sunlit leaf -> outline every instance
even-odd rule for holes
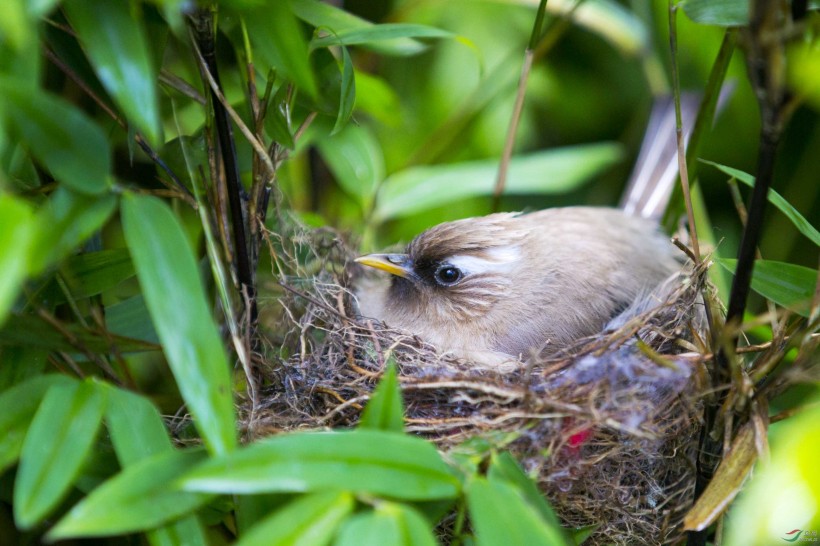
[[[768,464],[761,464],[731,510],[727,522],[728,531],[723,544],[730,546],[765,546],[789,543],[803,544],[820,535],[820,468],[817,464],[817,440],[820,436],[820,407],[815,406],[772,428],[771,458]],[[793,530],[802,530],[799,535]]]
[[[9,107],[4,110],[12,126],[25,141],[34,156],[51,171],[54,176],[72,189],[85,194],[100,194],[110,187],[111,154],[108,141],[100,128],[78,109],[63,100],[36,89],[32,89],[17,80],[0,79],[0,92]]]
[[[504,481],[475,477],[471,482],[467,491],[468,508],[476,533],[476,546],[488,546],[502,544],[513,546],[518,545],[525,546],[533,544],[556,545],[566,544],[560,530],[554,528],[542,519],[537,509],[528,503],[514,486]]]
[[[402,38],[449,38],[454,36],[451,32],[441,29],[424,25],[403,23],[387,23],[360,28],[340,31],[330,36],[315,38],[309,43],[312,49],[337,45],[353,45],[370,44]]]
[[[378,505],[375,510],[366,511],[351,518],[343,525],[333,546],[380,546],[388,544],[392,546],[435,546],[437,543],[431,531],[431,525],[413,509],[404,505],[387,502],[383,502]]]
[[[367,210],[372,202],[377,187],[384,177],[384,162],[381,148],[370,130],[363,126],[348,125],[340,132],[332,136],[325,137],[317,141],[318,149],[341,187],[360,204],[363,210]]]
[[[401,392],[397,376],[395,361],[391,358],[385,368],[384,375],[374,391],[362,414],[359,426],[361,428],[399,432],[404,432],[403,406]]]
[[[10,195],[0,195],[0,245],[0,295],[0,327],[4,322],[17,296],[20,288],[28,273],[29,256],[36,231],[32,209],[26,202]]]
[[[498,168],[497,160],[487,160],[436,166],[414,167],[391,175],[383,184],[378,195],[375,217],[382,220],[404,216],[471,197],[493,194]],[[505,191],[507,195],[563,193],[578,187],[595,175],[619,161],[621,157],[621,148],[612,142],[554,149],[514,158],[510,164]]]
[[[786,65],[789,83],[796,95],[805,97],[806,101],[811,104],[816,111],[820,111],[820,42],[813,40],[794,44],[789,47]]]
[[[14,509],[15,521],[20,528],[27,529],[37,524],[55,508],[68,492],[88,454],[99,429],[104,409],[104,400],[93,383],[54,384],[49,389],[35,415],[23,444],[14,492]]]
[[[209,500],[210,496],[177,490],[173,484],[176,478],[205,458],[206,452],[199,450],[171,450],[142,460],[127,467],[121,472],[98,487],[69,511],[48,534],[49,539],[118,535],[153,528],[191,512]]]
[[[125,236],[147,305],[179,389],[209,450],[215,454],[225,454],[236,447],[236,432],[229,367],[219,334],[207,303],[205,292],[193,254],[180,223],[166,205],[157,198],[128,194],[123,198],[122,217]]]
[[[14,386],[0,394],[0,408],[4,408],[0,413],[0,474],[10,466],[16,462],[20,454],[25,436],[28,430],[32,419],[46,392],[55,384],[70,384],[73,380],[64,376],[53,374],[37,376],[29,380]]]
[[[757,260],[754,267],[751,285],[752,289],[766,298],[803,316],[808,316],[813,295],[818,279],[818,271],[809,268],[782,262],[766,260]],[[716,259],[718,263],[734,274],[738,260],[730,259]]]
[[[101,0],[66,0],[62,5],[100,81],[125,114],[126,118],[141,131],[152,144],[159,145],[161,132],[156,88],[157,74],[152,64],[142,21],[135,18],[128,2]]]
[[[810,224],[808,220],[789,203],[778,193],[774,190],[770,189],[768,193],[768,200],[785,215],[800,232],[808,238],[816,245],[820,246],[820,232]],[[715,167],[729,176],[753,188],[755,181],[755,177],[740,170],[713,162],[705,160],[700,160],[704,163]]]
[[[208,461],[190,473],[184,480],[186,488],[199,491],[245,493],[322,491],[329,489],[346,490],[412,500],[451,498],[458,494],[459,484],[432,444],[418,438],[390,432],[362,429],[353,431],[304,433],[281,435],[257,442],[231,455]]]
[[[354,497],[348,492],[320,492],[299,498],[254,526],[237,542],[235,546],[321,546],[329,544],[341,521],[354,509]]]
[[[94,197],[73,192],[65,188],[58,188],[49,198],[45,205],[40,208],[36,214],[37,234],[31,257],[31,273],[38,273],[61,260],[74,251],[95,232],[100,229],[116,208],[117,199],[113,194]]]

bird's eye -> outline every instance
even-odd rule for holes
[[[437,269],[435,273],[435,279],[439,284],[449,286],[459,281],[463,275],[462,271],[456,267],[449,265],[443,265]]]

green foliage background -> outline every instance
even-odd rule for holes
[[[235,335],[237,292],[219,232],[213,173],[208,161],[215,128],[186,16],[197,6],[184,0],[6,0],[0,24],[0,487],[0,543],[36,544],[42,539],[105,537],[112,543],[189,544],[435,544],[432,527],[449,509],[456,509],[456,536],[465,543],[571,544],[583,537],[562,532],[551,510],[513,460],[501,453],[446,461],[427,442],[404,434],[396,376],[388,371],[358,430],[281,436],[238,449],[232,392],[245,387],[226,330]],[[234,125],[240,176],[248,193],[273,186],[271,204],[311,226],[334,226],[365,251],[396,244],[441,221],[492,212],[491,194],[537,5],[533,0],[344,2],[344,10],[312,0],[218,2],[216,52],[224,96],[272,158],[273,174]],[[568,18],[573,2],[549,0],[546,28],[528,84],[503,210],[520,210],[572,204],[615,205],[637,152],[653,95],[671,92],[668,2],[587,0]],[[753,286],[765,298],[807,315],[817,277],[820,188],[818,181],[820,74],[817,13],[812,11],[787,54],[787,84],[798,100],[779,147],[774,187],[782,196],[779,212],[770,206],[760,250],[766,260]],[[773,459],[731,515],[728,539],[731,544],[765,544],[798,527],[820,531],[819,415],[816,408],[772,428]],[[727,180],[755,172],[760,121],[740,51],[728,67],[735,91],[711,131],[704,135],[698,157],[718,164],[695,163],[701,235],[730,272],[742,230]],[[729,23],[743,24],[744,2],[689,1],[676,19],[681,88],[703,90]],[[773,400],[771,414],[818,400],[817,384],[808,382]],[[202,448],[178,447],[161,415],[174,416],[183,403],[196,425],[174,431],[176,439],[201,438]],[[258,117],[249,90],[268,100],[267,115]],[[729,274],[715,266],[716,281],[725,300]],[[257,273],[263,286],[271,259],[262,253]],[[771,327],[750,332],[761,342],[772,336]],[[269,214],[267,227],[281,228],[279,215]],[[681,217],[684,204],[677,200],[670,217]],[[758,295],[753,312],[766,307]]]

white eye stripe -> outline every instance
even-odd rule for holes
[[[519,246],[509,246],[491,249],[485,252],[486,257],[482,257],[473,255],[460,255],[452,256],[446,262],[458,268],[466,275],[470,274],[499,273],[509,272],[514,266],[521,256],[521,252]]]

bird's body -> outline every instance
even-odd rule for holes
[[[390,326],[411,332],[448,353],[475,361],[495,363],[559,349],[579,338],[600,332],[604,325],[640,297],[646,297],[671,274],[680,268],[675,248],[652,221],[628,215],[617,209],[586,207],[552,208],[526,214],[504,213],[443,223],[422,233],[408,245],[406,254],[367,255],[358,261],[392,273],[389,282],[372,284],[358,294],[362,314],[382,320]]]

